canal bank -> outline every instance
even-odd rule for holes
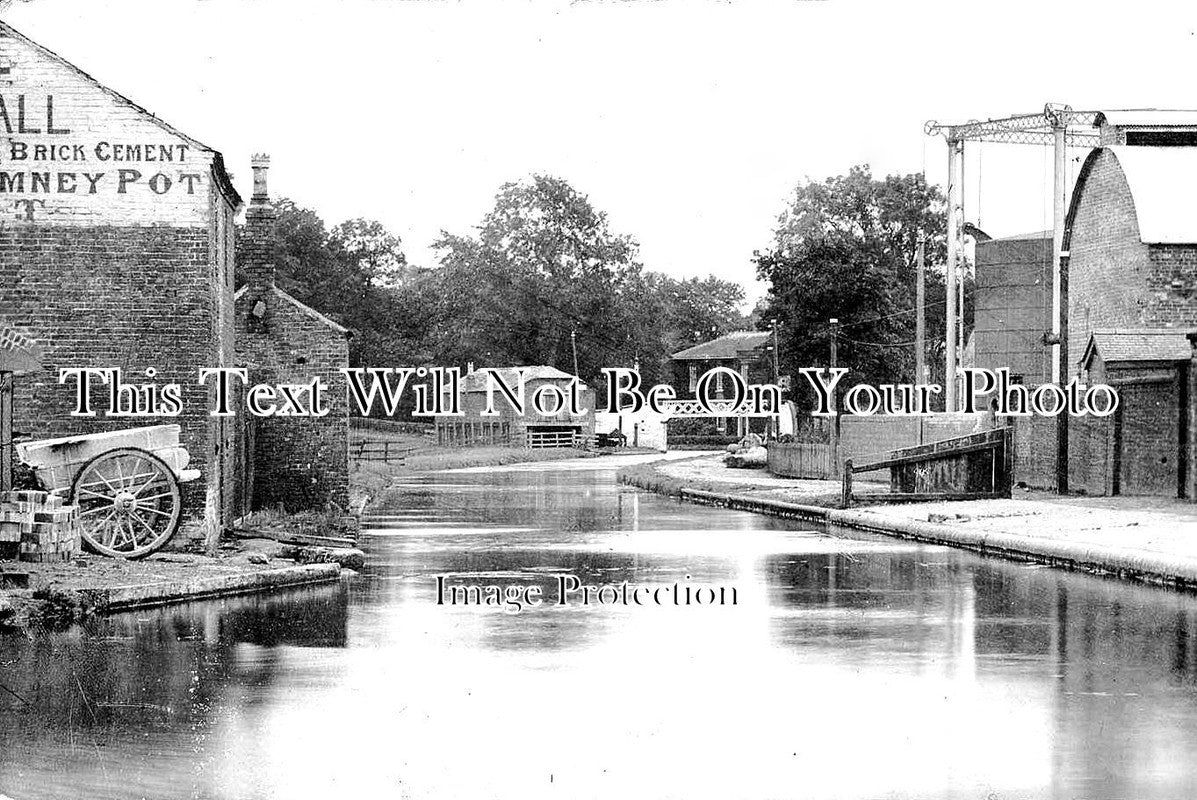
[[[312,552],[320,548],[290,547],[266,540],[254,540],[237,546],[236,550],[215,558],[183,553],[160,553],[141,561],[120,560],[85,554],[65,563],[0,562],[0,634],[6,630],[53,629],[79,622],[91,616],[211,598],[258,593],[338,581],[343,570],[340,563],[329,563]]]
[[[1191,504],[1154,498],[1108,497],[1063,497],[1034,491],[1009,499],[875,505],[841,509],[837,482],[777,478],[756,470],[735,470],[724,467],[721,455],[710,454],[686,460],[639,465],[619,472],[620,482],[692,502],[824,523],[833,526],[883,533],[908,539],[963,548],[990,555],[1164,585],[1197,587],[1197,512]]]

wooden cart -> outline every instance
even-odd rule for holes
[[[190,456],[180,442],[180,426],[163,425],[101,433],[26,442],[16,445],[19,458],[34,469],[47,490],[66,497],[71,504],[78,506],[82,541],[93,552],[114,557],[141,558],[161,548],[176,533],[182,510],[180,484],[200,477],[199,471],[186,469]]]

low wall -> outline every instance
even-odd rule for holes
[[[968,435],[974,431],[980,414],[937,414],[923,417],[865,416],[845,416],[841,418],[839,456],[840,461],[850,458],[857,464],[876,459],[891,451]]]
[[[973,432],[981,414],[938,414],[924,417],[872,416],[845,416],[840,418],[839,464],[832,465],[827,442],[800,442],[770,445],[769,469],[772,474],[787,477],[815,479],[833,479],[839,476],[839,465],[849,457],[857,464],[880,459],[891,451],[968,435]],[[817,435],[824,426],[818,425],[806,432]]]
[[[1056,421],[1054,417],[1032,416],[1015,418],[1014,465],[1013,479],[1016,485],[1023,484],[1034,489],[1054,490],[1056,486]]]

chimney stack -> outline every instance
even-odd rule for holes
[[[270,201],[267,186],[267,173],[271,159],[265,154],[254,154],[251,160],[253,172],[253,193],[250,204],[246,212],[246,234],[243,241],[245,252],[244,266],[248,283],[251,291],[257,291],[275,285],[274,249],[273,245],[276,214]]]

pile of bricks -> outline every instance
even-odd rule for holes
[[[77,507],[65,505],[61,497],[42,491],[13,491],[0,494],[0,558],[15,558],[27,562],[55,562],[71,560],[80,551],[80,532]]]

